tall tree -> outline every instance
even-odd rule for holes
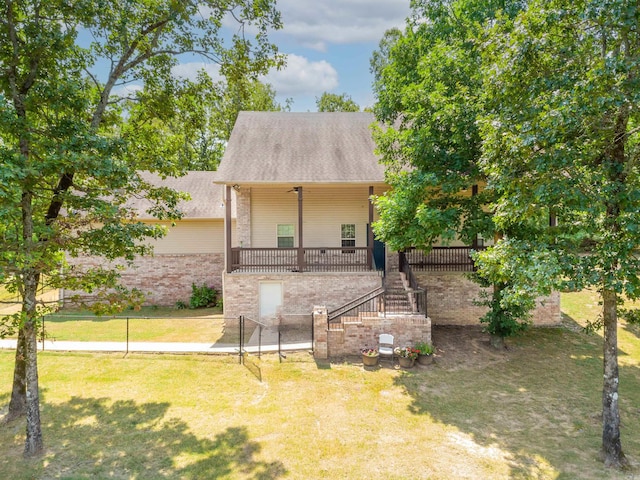
[[[262,111],[283,111],[289,109],[289,101],[282,106],[275,99],[276,93],[271,85],[262,83],[258,79],[249,78],[229,79],[214,81],[203,70],[194,81],[176,79],[174,86],[160,95],[153,89],[137,93],[128,106],[129,118],[127,124],[130,136],[154,136],[159,141],[158,145],[166,149],[166,143],[161,140],[168,137],[173,139],[172,144],[180,164],[189,170],[215,170],[221,160],[226,144],[239,112],[243,110]],[[143,149],[147,150],[148,142],[142,142]],[[172,105],[170,109],[165,108],[167,104]]]
[[[339,95],[325,92],[320,97],[316,97],[316,105],[319,112],[356,112],[360,111],[360,107],[348,94],[344,93]]]
[[[601,324],[604,328],[602,414],[602,457],[607,466],[623,467],[629,464],[622,450],[620,435],[619,380],[617,349],[617,304],[621,296],[636,300],[640,295],[638,244],[640,240],[640,177],[638,169],[640,109],[640,11],[637,3],[624,0],[592,1],[536,0],[513,22],[499,22],[487,39],[485,83],[488,113],[482,123],[484,157],[483,170],[498,193],[495,220],[503,229],[518,224],[527,228],[512,229],[510,237],[501,250],[482,260],[488,269],[500,273],[508,265],[518,264],[517,283],[524,288],[532,275],[540,285],[576,288],[594,287],[601,293],[603,304]],[[543,221],[549,213],[558,218],[558,225]]]
[[[393,248],[399,250],[412,246],[429,251],[435,242],[460,239],[469,245],[475,244],[478,237],[493,239],[495,233],[490,211],[484,207],[491,201],[492,190],[485,188],[485,174],[480,170],[481,140],[476,120],[483,111],[482,93],[483,89],[481,43],[485,23],[503,14],[513,16],[518,10],[519,2],[451,0],[431,1],[412,1],[412,14],[404,31],[394,29],[387,31],[371,61],[377,103],[374,107],[376,117],[385,125],[374,132],[383,163],[387,166],[386,179],[392,189],[375,200],[381,217],[375,225],[376,234]],[[493,297],[485,300],[491,311],[482,319],[490,333],[501,342],[504,337],[512,335],[527,325],[527,308],[533,304],[533,297],[519,297],[519,303],[507,304],[500,291],[508,286],[507,280],[494,283]],[[476,277],[483,286],[490,286],[486,279]]]
[[[39,403],[36,333],[39,304],[35,294],[45,275],[52,286],[88,290],[116,288],[115,293],[104,293],[103,308],[136,296],[117,288],[117,272],[107,268],[90,269],[80,274],[64,269],[64,253],[99,255],[108,260],[119,258],[130,260],[149,251],[143,239],[162,235],[159,229],[136,222],[126,200],[134,195],[144,195],[153,201],[152,211],[158,218],[177,217],[176,205],[180,195],[145,183],[137,173],[141,168],[165,175],[180,174],[184,169],[175,153],[181,149],[180,136],[159,137],[152,135],[154,122],[179,115],[175,102],[155,103],[148,99],[173,98],[177,84],[171,70],[180,54],[199,54],[220,65],[220,73],[231,82],[254,78],[274,64],[275,47],[267,41],[267,30],[280,27],[279,15],[272,0],[258,0],[109,2],[90,0],[70,3],[59,0],[5,0],[0,23],[0,203],[0,269],[3,283],[20,294],[23,309],[17,319],[19,336],[9,417],[27,412],[25,455],[33,456],[43,451]],[[126,100],[115,90],[134,81],[143,82],[145,92],[136,98],[147,108],[146,115],[123,111]],[[220,26],[231,19],[238,21],[238,32],[226,37]],[[243,34],[248,24],[255,33],[251,40]]]

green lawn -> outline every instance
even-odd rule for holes
[[[180,318],[176,319],[156,318],[143,319],[139,318],[129,318],[129,340],[133,342],[138,341],[171,342],[208,342],[215,343],[222,338],[224,331],[224,323],[220,315],[212,318]],[[125,341],[127,337],[127,320],[123,318],[90,320],[84,319],[46,317],[45,324],[45,334],[47,338],[57,340],[92,341]]]
[[[222,309],[219,307],[191,309],[180,309],[173,307],[149,306],[144,306],[138,309],[128,309],[113,316],[124,318],[128,317],[133,318],[190,318],[209,317],[222,314]],[[102,318],[109,318],[110,316],[97,317],[89,310],[73,308],[60,309],[55,315],[62,316],[76,317],[80,316]]]
[[[45,336],[49,339],[59,341],[126,341],[128,325],[129,342],[186,342],[209,343],[238,343],[238,330],[235,322],[225,322],[219,308],[197,309],[193,310],[164,307],[158,308],[144,307],[140,310],[129,310],[115,316],[96,316],[87,311],[71,310],[63,310],[53,315],[45,316]]]
[[[17,293],[11,293],[7,291],[5,285],[0,285],[0,302],[17,301],[18,297]],[[42,287],[38,290],[38,294],[39,294],[53,290],[49,287]]]
[[[16,293],[11,293],[6,290],[6,288],[2,285],[0,285],[0,301],[2,302],[15,301],[17,297]]]
[[[263,382],[233,357],[195,356],[76,354],[45,353],[39,354],[43,427],[47,451],[42,459],[23,460],[24,420],[0,427],[0,478],[23,479],[63,478],[68,479],[365,479],[637,479],[640,454],[640,331],[623,323],[619,331],[621,392],[622,444],[636,470],[623,473],[608,470],[596,459],[600,442],[601,362],[601,336],[585,334],[579,327],[597,308],[597,300],[587,292],[562,295],[567,314],[563,328],[534,329],[509,343],[508,352],[492,352],[484,335],[441,342],[434,365],[401,372],[388,366],[366,371],[356,358],[334,363],[315,362],[309,354],[290,354],[282,363],[272,354],[257,362]],[[8,403],[13,363],[13,352],[0,351],[0,405]]]
[[[117,317],[97,317],[88,315],[68,314],[58,314],[45,317],[45,334],[47,338],[61,341],[65,340],[82,341],[125,341],[127,337],[127,327],[130,341],[180,342],[205,342],[210,343],[221,342],[225,333],[225,323],[221,314],[216,314],[212,308],[205,310],[174,310],[170,311],[154,310],[145,311],[141,313],[133,311],[123,313]],[[236,342],[237,336],[233,339],[224,339],[230,342]],[[169,317],[170,312],[177,316]]]

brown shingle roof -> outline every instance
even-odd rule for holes
[[[183,214],[183,219],[222,219],[225,215],[225,209],[223,203],[223,186],[215,184],[216,172],[204,171],[190,171],[183,177],[169,177],[162,179],[158,175],[147,172],[140,172],[141,177],[146,181],[157,186],[165,186],[178,191],[190,193],[191,200],[180,202],[179,207]],[[150,202],[143,198],[132,199],[129,205],[138,210],[138,219],[149,219],[154,218],[145,211],[151,206]]]
[[[265,183],[382,183],[384,179],[384,169],[374,152],[375,144],[371,135],[370,125],[374,122],[374,115],[368,112],[346,113],[240,112],[228,143],[223,159],[217,172],[217,181],[228,184]]]

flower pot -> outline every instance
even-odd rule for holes
[[[421,365],[429,365],[433,363],[434,359],[434,358],[433,354],[423,355],[422,354],[418,356],[418,363]]]
[[[366,355],[362,355],[363,365],[366,366],[374,366],[378,365],[379,355],[372,356]]]
[[[400,367],[405,368],[412,368],[414,365],[415,359],[404,357],[398,357]]]

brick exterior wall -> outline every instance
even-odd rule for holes
[[[241,187],[236,194],[237,203],[236,212],[236,222],[238,246],[245,248],[251,248],[251,187]]]
[[[121,274],[121,283],[129,288],[137,288],[146,294],[145,305],[172,306],[179,300],[188,303],[191,293],[192,283],[209,285],[222,293],[223,254],[159,254],[152,257],[141,257],[136,260],[134,267],[127,267]],[[108,264],[103,259],[96,257],[68,258],[70,265],[89,267]],[[81,292],[65,291],[65,297]]]
[[[228,318],[233,318],[244,315],[254,319],[259,319],[259,282],[281,282],[283,286],[283,298],[282,311],[283,315],[292,314],[309,314],[315,305],[325,305],[331,310],[341,306],[350,301],[376,288],[381,286],[381,277],[375,272],[349,273],[316,273],[306,272],[302,273],[258,274],[235,272],[228,275],[225,271],[223,275],[224,287],[224,315]]]
[[[338,327],[333,327],[327,331],[327,311],[325,307],[314,307],[314,356],[319,359],[332,359],[350,356],[359,355],[362,348],[377,348],[379,335],[383,333],[389,333],[393,335],[395,345],[401,347],[415,344],[420,341],[431,342],[431,320],[422,316],[364,317],[359,318],[358,321],[345,321]]]
[[[487,308],[474,305],[474,300],[479,300],[481,288],[475,283],[470,280],[462,273],[441,273],[413,272],[420,286],[427,290],[427,312],[434,325],[478,325],[480,317],[486,312]],[[533,313],[533,323],[538,326],[559,324],[561,320],[560,307],[560,296],[558,292],[554,292],[548,297],[537,300],[538,306]]]

